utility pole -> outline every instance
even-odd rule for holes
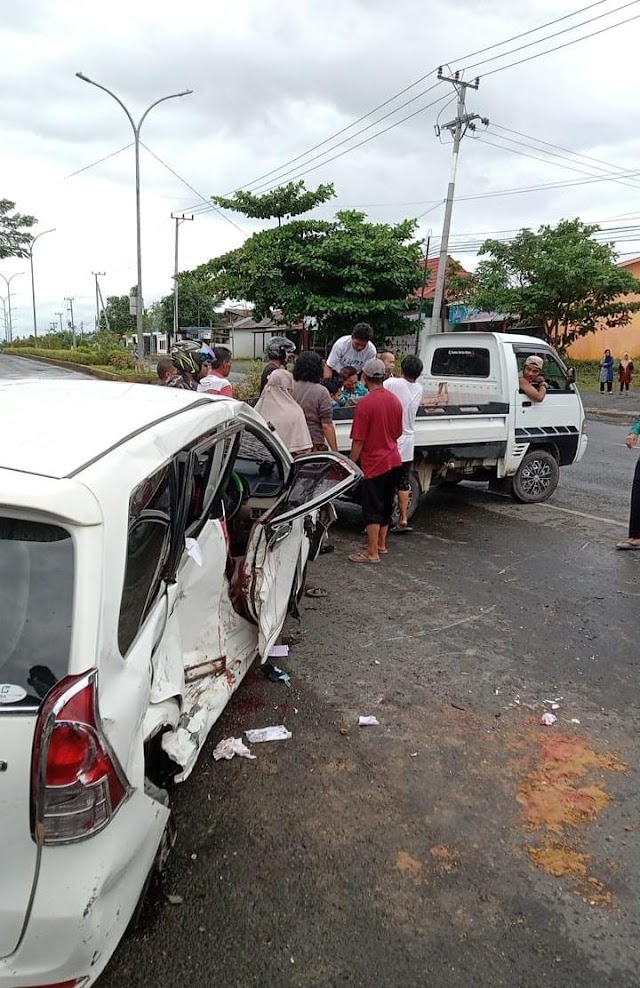
[[[63,312],[56,312],[55,315],[59,317],[60,325],[60,331],[61,335],[64,331],[63,326]]]
[[[177,338],[179,327],[179,287],[178,283],[179,263],[179,227],[181,222],[194,220],[194,216],[179,215],[172,213],[171,215],[175,222],[175,247],[174,270],[174,304],[173,327],[173,334],[174,342]],[[170,333],[168,342],[170,347],[171,342]]]
[[[441,312],[443,304],[449,236],[450,231],[460,144],[467,131],[475,129],[475,120],[480,120],[486,127],[490,121],[477,114],[467,114],[466,109],[466,93],[469,88],[476,90],[479,88],[479,77],[470,82],[463,81],[460,72],[456,71],[452,77],[444,75],[441,66],[438,70],[438,79],[452,84],[457,93],[457,113],[455,119],[441,126],[436,125],[436,137],[445,129],[453,135],[453,159],[446,200],[442,234],[430,329],[431,334],[441,332]],[[426,346],[426,334],[422,334],[421,357]]]
[[[100,305],[101,295],[98,278],[105,275],[105,272],[91,272],[95,279],[96,308],[96,333],[100,327]]]
[[[7,287],[7,305],[8,307],[7,340],[10,344],[13,340],[13,321],[11,303],[11,282],[15,277],[20,276],[24,272],[18,272],[11,275],[8,279],[4,274],[0,274],[4,281]]]
[[[73,310],[73,305],[74,297],[65,297],[65,301],[69,302],[69,308],[71,319],[72,343],[72,349],[76,350],[76,337],[74,317]]]

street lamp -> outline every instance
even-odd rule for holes
[[[34,338],[37,340],[37,322],[36,309],[35,286],[34,275],[33,252],[34,246],[38,239],[48,233],[55,232],[55,228],[43,231],[31,239],[29,255],[31,271],[32,301]]]
[[[18,272],[11,275],[8,279],[4,274],[0,274],[7,286],[7,300],[8,312],[7,335],[7,342],[13,342],[12,320],[11,299],[11,291],[10,286],[12,279],[24,273],[22,272]]]
[[[3,319],[3,333],[5,342],[9,342],[8,333],[7,306],[6,308],[6,297],[0,296],[0,302],[2,303]]]
[[[104,91],[114,99],[121,107],[125,113],[131,125],[134,135],[135,157],[136,224],[137,246],[137,287],[136,310],[136,328],[140,345],[143,339],[143,306],[142,281],[141,230],[140,195],[140,171],[139,154],[140,132],[143,122],[151,110],[160,103],[171,99],[190,95],[193,91],[187,90],[158,99],[147,108],[136,125],[130,111],[119,97],[106,87],[89,78],[81,72],[77,72],[76,77]]]

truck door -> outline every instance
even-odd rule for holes
[[[547,348],[520,348],[514,348],[520,376],[527,356],[538,355],[544,360],[543,375],[547,383],[547,393],[543,402],[536,402],[518,390],[516,397],[515,434],[517,442],[526,442],[534,446],[555,446],[558,452],[560,465],[572,463],[576,457],[582,431],[583,415],[582,404],[575,385],[567,382],[565,369],[558,357]]]

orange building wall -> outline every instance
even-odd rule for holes
[[[610,349],[613,356],[616,360],[620,359],[626,351],[633,358],[640,358],[640,311],[631,314],[630,321],[626,326],[615,329],[605,328],[577,339],[567,350],[567,358],[575,360],[600,360],[605,349]],[[635,277],[640,279],[640,257],[623,265]],[[629,296],[634,300],[640,300],[640,296]]]

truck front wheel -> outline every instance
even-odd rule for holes
[[[558,463],[554,456],[547,450],[530,450],[524,457],[517,472],[513,478],[512,493],[515,500],[524,503],[539,503],[545,501],[553,494],[557,487],[559,479],[559,468]]]

